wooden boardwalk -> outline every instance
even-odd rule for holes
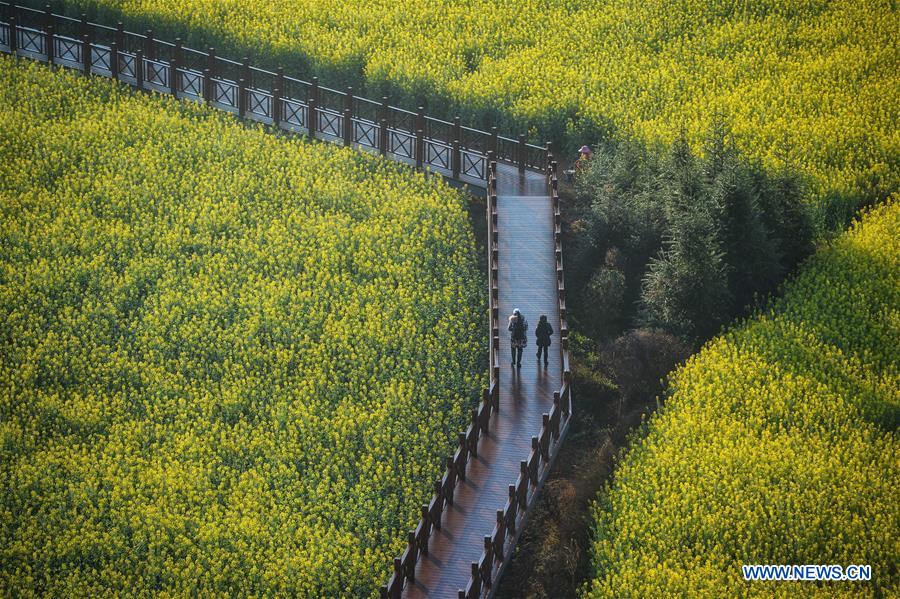
[[[499,284],[500,344],[499,411],[491,417],[488,433],[480,437],[477,457],[470,458],[466,479],[457,484],[454,502],[444,510],[442,529],[432,531],[427,555],[419,555],[414,581],[407,582],[402,596],[410,598],[433,597],[454,597],[470,583],[472,564],[482,556],[484,537],[493,534],[498,512],[507,502],[509,485],[516,483],[522,461],[527,459],[532,449],[532,437],[537,436],[542,426],[542,415],[552,410],[554,393],[563,385],[563,362],[561,352],[554,211],[545,175],[537,173],[519,174],[515,168],[501,165],[498,169],[497,200],[497,224],[499,247]],[[512,367],[509,337],[505,327],[508,317],[516,307],[524,314],[529,324],[528,339],[520,368]],[[537,362],[534,330],[543,313],[554,328],[549,366]],[[494,579],[502,575],[502,567]]]

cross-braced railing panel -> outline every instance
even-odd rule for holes
[[[329,109],[323,109],[319,108],[317,111],[318,119],[317,131],[335,137],[342,137],[342,117],[340,113]]]
[[[462,174],[467,176],[484,179],[486,175],[487,158],[482,154],[463,150],[461,152],[462,164],[461,166]]]
[[[136,58],[134,55],[121,52],[119,54],[119,78],[136,79]]]
[[[110,73],[112,69],[112,54],[109,48],[98,46],[92,46],[91,56],[92,68],[92,72],[99,74],[106,75]]]
[[[235,109],[239,106],[237,96],[238,90],[238,86],[230,81],[218,80],[212,80],[212,87],[213,93],[212,98],[214,102]]]
[[[20,51],[38,54],[46,54],[45,41],[45,36],[43,33],[26,29],[18,29],[18,47]]]
[[[177,69],[180,79],[180,92],[198,99],[203,99],[203,73],[187,69]]]
[[[256,90],[247,90],[247,108],[250,113],[267,118],[272,118],[272,96],[264,92]]]
[[[145,83],[163,88],[169,86],[169,64],[160,61],[144,58],[143,62],[144,68],[144,77]]]
[[[416,140],[415,136],[403,130],[389,129],[389,138],[388,151],[398,156],[411,159],[415,159],[415,146]]]
[[[284,99],[282,103],[283,111],[282,122],[295,127],[305,129],[307,128],[307,122],[308,110],[305,104],[296,101]]]
[[[55,37],[54,41],[55,49],[54,55],[57,60],[67,61],[80,64],[82,61],[82,50],[83,48],[81,43],[73,39],[62,37]]]
[[[440,142],[427,139],[425,142],[425,160],[429,165],[448,170],[452,168],[451,159],[451,146]]]
[[[354,141],[359,144],[374,149],[378,149],[378,142],[379,128],[373,123],[358,119],[354,119]]]

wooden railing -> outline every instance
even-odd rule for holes
[[[246,119],[382,155],[419,168],[427,168],[452,180],[483,188],[487,179],[488,153],[493,152],[497,160],[517,167],[519,171],[541,171],[548,155],[547,148],[529,144],[523,134],[514,139],[499,135],[496,126],[489,132],[463,126],[459,117],[446,121],[426,115],[422,106],[415,112],[392,106],[386,96],[377,101],[356,95],[351,87],[341,91],[319,85],[317,77],[306,81],[285,75],[282,68],[273,72],[252,66],[248,58],[236,61],[217,56],[214,47],[201,51],[182,46],[180,38],[171,42],[155,39],[152,29],[140,34],[125,31],[121,22],[114,27],[88,22],[84,14],[79,20],[52,13],[48,4],[43,10],[0,2],[4,17],[0,25],[0,50],[127,83],[135,87],[207,104]]]
[[[526,460],[520,462],[520,472],[514,484],[508,485],[508,498],[502,510],[496,511],[496,523],[490,535],[483,537],[483,550],[478,561],[470,563],[471,573],[466,589],[458,589],[458,599],[479,599],[484,596],[490,597],[505,568],[508,564],[515,546],[554,462],[570,425],[572,409],[571,382],[566,314],[564,274],[562,256],[561,223],[560,201],[558,191],[558,165],[548,153],[548,188],[553,206],[554,218],[554,233],[557,279],[557,299],[559,308],[561,341],[560,356],[562,364],[563,382],[559,391],[553,393],[553,406],[550,412],[542,414],[542,421],[539,435],[531,438],[531,449]],[[488,198],[492,195],[489,183]],[[496,186],[493,195],[496,202]],[[495,168],[494,162],[489,168]]]
[[[430,536],[434,529],[440,530],[442,516],[446,506],[452,504],[457,482],[465,480],[468,456],[477,457],[478,445],[481,435],[488,433],[491,416],[499,411],[499,270],[497,202],[497,163],[490,152],[486,185],[487,193],[486,209],[487,213],[488,239],[487,247],[489,271],[489,315],[491,340],[489,352],[490,376],[489,388],[483,390],[479,409],[471,412],[472,420],[465,433],[458,433],[458,446],[454,454],[446,458],[446,469],[441,477],[434,482],[433,495],[429,503],[421,505],[421,516],[416,529],[407,532],[407,547],[402,556],[394,558],[394,570],[388,583],[379,589],[382,599],[399,599],[407,581],[414,582],[416,565],[420,555],[427,555]]]

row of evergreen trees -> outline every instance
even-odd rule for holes
[[[581,219],[576,225],[584,227],[589,242],[578,257],[583,285],[578,326],[596,339],[611,337],[628,328],[641,326],[661,329],[696,344],[714,335],[722,324],[743,314],[760,298],[768,294],[813,250],[813,232],[800,180],[789,172],[767,173],[742,159],[722,126],[712,128],[701,154],[694,153],[684,138],[675,141],[668,155],[655,152],[635,143],[621,143],[598,150],[589,168],[579,176],[577,188]]]

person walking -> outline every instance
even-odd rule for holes
[[[547,315],[541,315],[539,322],[535,330],[536,340],[536,344],[538,348],[537,355],[538,363],[539,363],[543,352],[544,367],[548,366],[548,359],[549,347],[551,344],[551,337],[553,333],[553,328],[547,320]]]
[[[527,345],[527,335],[528,323],[517,307],[513,312],[508,321],[508,330],[510,333],[510,342],[512,358],[512,367],[521,367],[521,362],[523,350]]]

